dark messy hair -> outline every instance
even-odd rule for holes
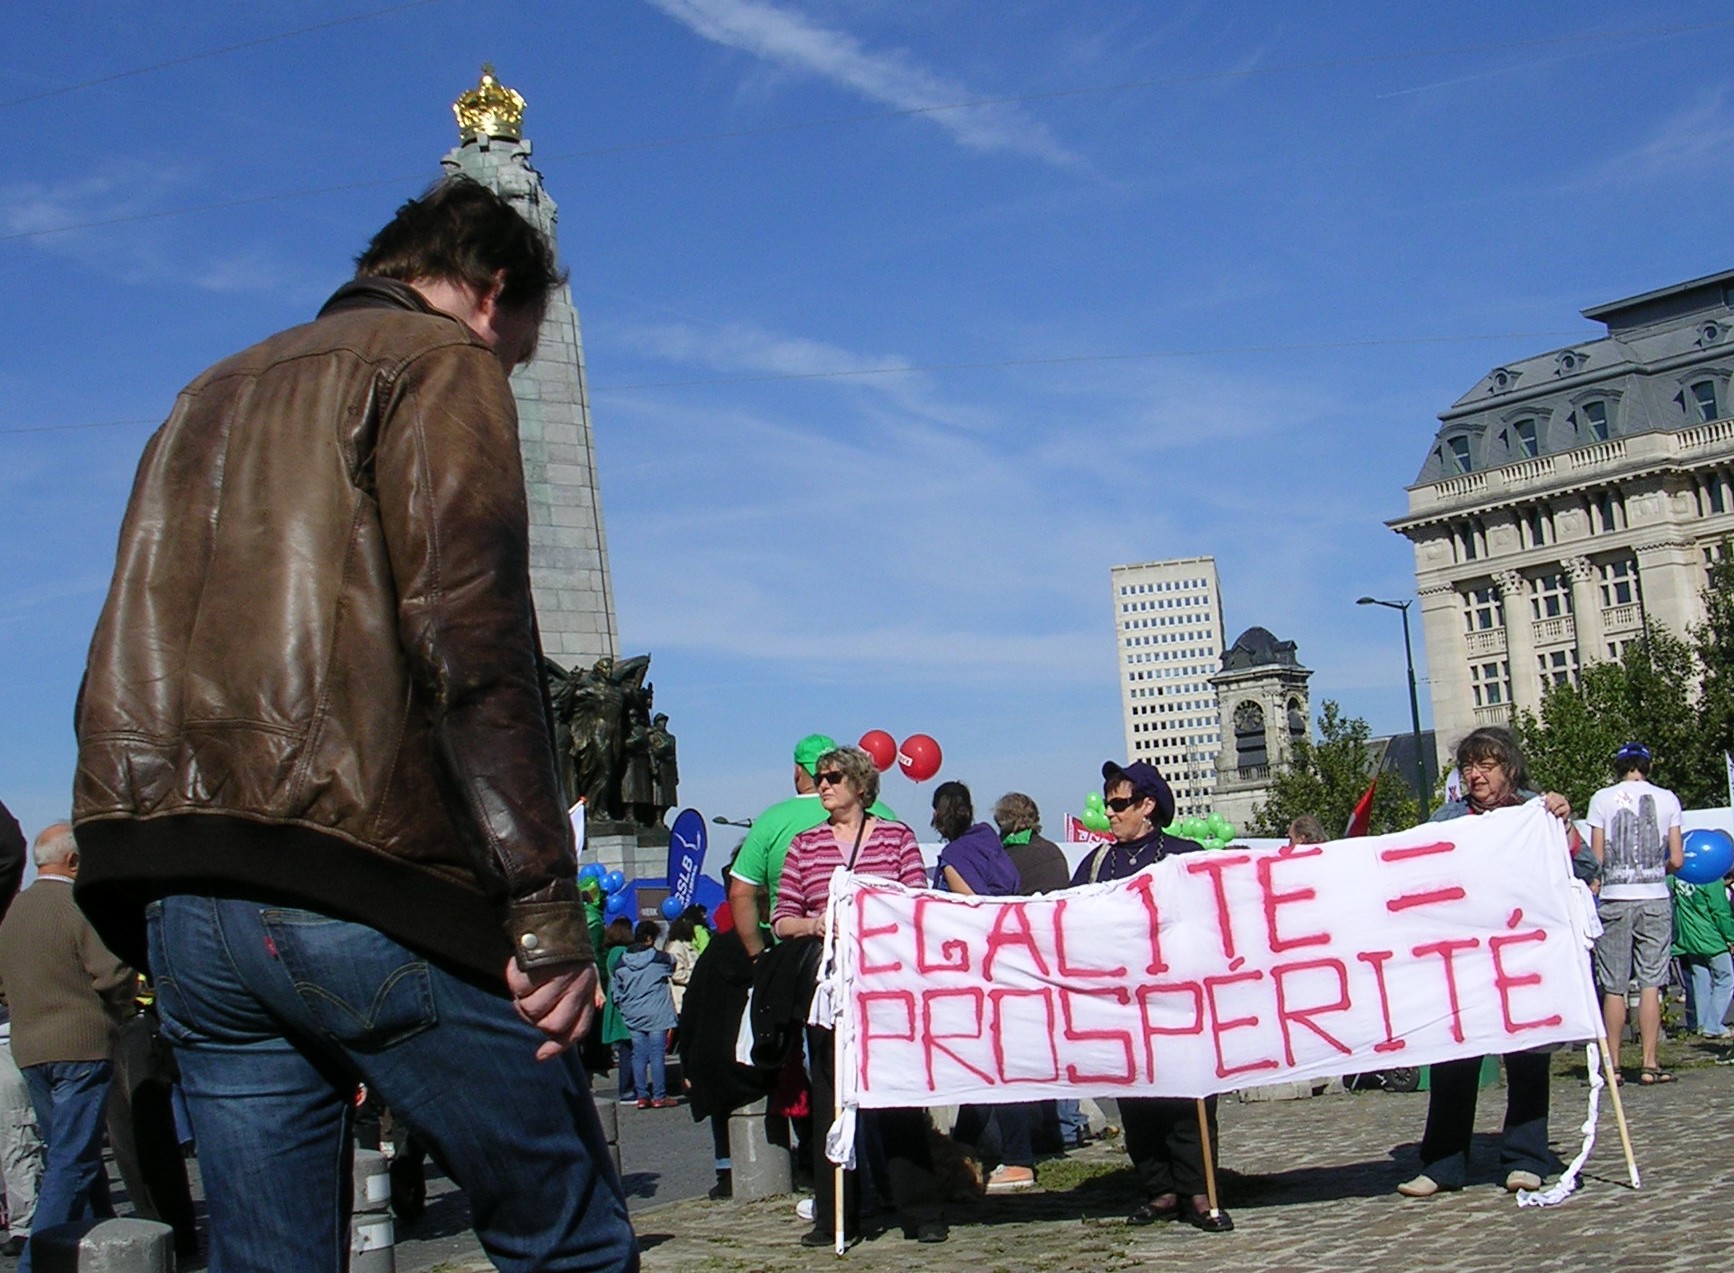
[[[975,820],[971,795],[966,785],[955,781],[947,781],[936,788],[933,797],[933,827],[947,841],[954,840],[966,832]]]
[[[635,943],[654,943],[660,933],[660,926],[653,920],[642,920],[637,924],[633,935]]]
[[[605,931],[605,947],[624,946],[631,945],[633,938],[633,929],[631,921],[623,917],[618,917],[609,923]]]
[[[501,196],[467,177],[449,177],[434,184],[420,197],[404,203],[356,261],[357,276],[385,277],[407,282],[423,279],[465,284],[485,292],[493,286],[498,273],[505,272],[498,304],[506,309],[544,309],[549,294],[566,281],[551,244]]]

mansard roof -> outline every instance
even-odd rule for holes
[[[1716,384],[1719,414],[1730,414],[1730,383],[1734,376],[1734,269],[1583,310],[1584,317],[1604,324],[1609,334],[1494,367],[1439,417],[1441,425],[1415,482],[1416,486],[1594,444],[1605,419],[1606,438],[1685,428],[1702,422],[1691,386],[1706,379]]]
[[[1222,658],[1222,666],[1225,672],[1263,666],[1298,666],[1297,647],[1294,641],[1281,641],[1263,627],[1254,626],[1242,633]]]

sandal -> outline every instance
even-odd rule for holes
[[[1640,1074],[1639,1083],[1643,1086],[1651,1086],[1676,1082],[1675,1076],[1659,1067],[1642,1067]]]

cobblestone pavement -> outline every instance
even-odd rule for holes
[[[1393,1187],[1418,1169],[1416,1146],[1428,1098],[1375,1092],[1260,1104],[1221,1103],[1224,1202],[1238,1226],[1231,1235],[1207,1235],[1183,1226],[1132,1229],[1122,1219],[1138,1198],[1117,1144],[1099,1144],[1071,1156],[1106,1172],[1079,1185],[956,1206],[950,1242],[931,1246],[906,1241],[894,1226],[850,1250],[846,1263],[860,1269],[1017,1271],[1114,1270],[1162,1261],[1279,1273],[1351,1270],[1612,1268],[1666,1271],[1714,1269],[1734,1255],[1728,1202],[1734,1195],[1734,1150],[1725,1134],[1734,1070],[1703,1068],[1681,1073],[1677,1083],[1655,1088],[1623,1087],[1644,1188],[1629,1189],[1611,1109],[1605,1101],[1598,1141],[1579,1192],[1562,1207],[1520,1210],[1496,1181],[1496,1132],[1503,1114],[1503,1089],[1482,1093],[1472,1183],[1465,1191],[1425,1201],[1402,1200]],[[749,1204],[691,1201],[650,1209],[637,1216],[647,1269],[694,1273],[806,1269],[834,1263],[829,1253],[803,1250],[790,1198]],[[1572,1156],[1586,1105],[1587,1083],[1555,1078],[1552,1127],[1555,1149]]]

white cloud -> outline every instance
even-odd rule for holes
[[[959,403],[920,376],[840,380],[598,395],[611,547],[623,633],[628,643],[815,670],[836,660],[908,681],[1007,687],[1030,679],[1086,687],[1112,675],[1113,643],[1106,568],[1114,562],[1211,550],[1247,563],[1234,582],[1241,596],[1304,597],[1318,562],[1261,549],[1274,511],[1286,525],[1330,533],[1348,516],[1335,501],[1283,510],[1285,482],[1248,473],[1248,457],[1261,439],[1329,408],[1289,384],[1168,361],[1010,371],[1005,382]],[[876,355],[737,323],[714,329],[685,324],[633,328],[628,343],[639,352],[710,372],[782,374],[909,362],[907,355]],[[610,438],[626,438],[639,461],[613,468]]]
[[[209,292],[264,292],[279,296],[318,287],[311,275],[259,247],[225,248],[150,219],[150,214],[185,198],[194,178],[173,168],[123,159],[103,162],[84,175],[55,181],[13,181],[0,184],[0,234],[31,235],[13,242],[78,265],[111,281],[131,286],[182,285]],[[49,233],[60,226],[92,224],[91,228]]]
[[[1009,102],[944,110],[931,109],[989,96],[925,68],[902,50],[872,51],[851,33],[822,26],[801,13],[759,0],[648,0],[651,4],[704,38],[754,56],[779,67],[815,75],[896,110],[917,111],[964,146],[984,152],[1002,151],[1029,155],[1059,166],[1077,166],[1081,161],[1056,140],[1046,127]]]

